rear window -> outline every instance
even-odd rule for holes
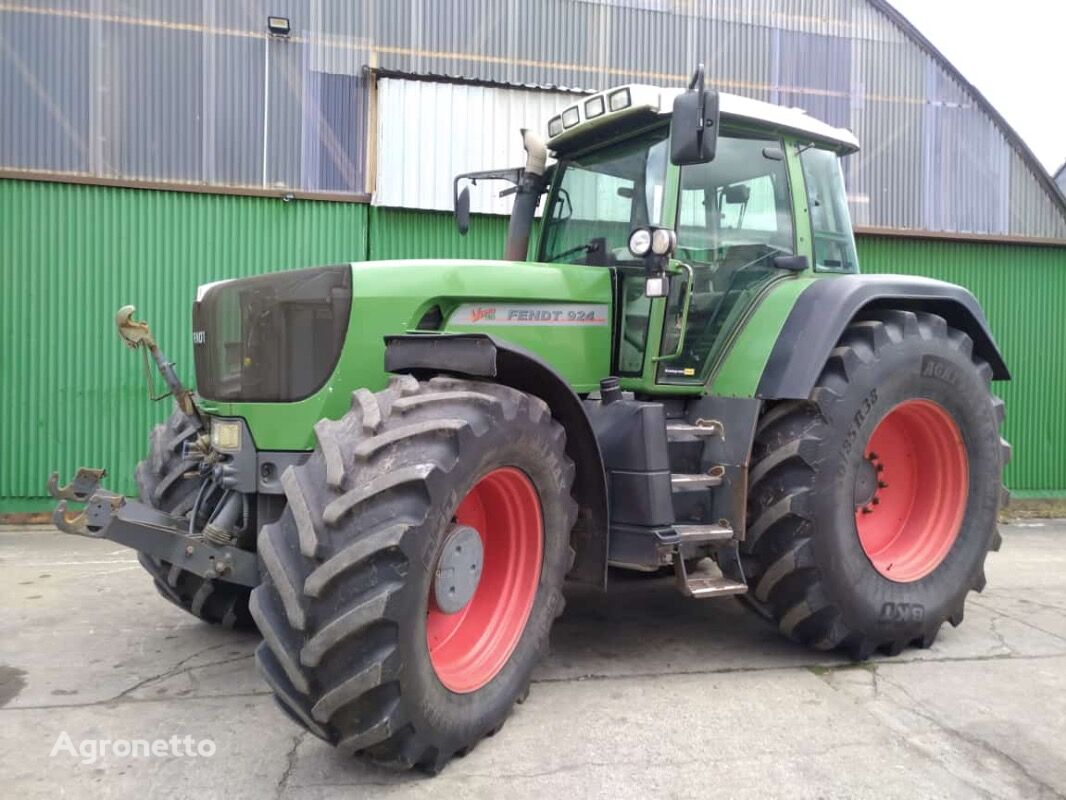
[[[830,151],[814,148],[809,148],[803,151],[800,158],[807,188],[811,223],[814,240],[815,270],[851,273],[858,271],[858,261],[841,167],[838,156]]]

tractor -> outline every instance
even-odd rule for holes
[[[923,278],[860,274],[841,161],[859,148],[856,138],[803,112],[708,89],[701,66],[685,89],[627,85],[580,98],[547,123],[547,139],[523,129],[524,167],[460,174],[453,187],[458,231],[469,228],[471,183],[505,180],[514,199],[502,260],[408,260],[349,263],[226,280],[199,287],[191,313],[196,389],[187,388],[145,324],[126,306],[115,319],[123,341],[155,364],[175,403],[171,418],[151,432],[148,456],[136,467],[137,501],[101,488],[103,470],[82,468],[67,486],[50,478],[58,529],[132,546],[163,597],[206,622],[259,629],[257,664],[284,713],[339,750],[377,764],[435,772],[501,727],[516,703],[524,702],[569,580],[604,588],[615,569],[674,573],[677,589],[695,599],[736,596],[799,644],[860,659],[931,645],[944,623],[960,624],[968,592],[983,589],[985,555],[998,548],[997,513],[1007,499],[1001,476],[1011,450],[999,434],[1005,412],[990,383],[1010,376],[977,300],[962,287]]]

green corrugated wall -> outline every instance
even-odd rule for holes
[[[1007,467],[1006,484],[1021,495],[1045,496],[1066,491],[1066,336],[1066,248],[875,237],[859,238],[860,263],[864,272],[890,272],[928,276],[966,286],[980,301],[1013,377],[1011,382],[994,384],[994,389],[1006,402],[1005,436],[1014,448],[1012,463]]]
[[[404,258],[501,258],[507,229],[507,218],[477,215],[472,216],[470,229],[466,237],[458,234],[453,215],[445,213],[374,207],[370,211],[370,258],[377,260]]]
[[[167,402],[147,402],[140,357],[120,346],[112,316],[122,304],[133,304],[150,323],[164,350],[177,362],[180,375],[192,380],[189,314],[196,286],[209,281],[302,265],[360,260],[367,251],[367,207],[363,205],[126,189],[54,183],[0,180],[0,493],[0,513],[41,510],[47,475],[55,469],[67,480],[79,465],[108,467],[108,487],[133,494],[132,471],[144,451],[148,429],[170,411]]]
[[[469,236],[458,237],[450,214],[376,208],[355,204],[243,197],[0,180],[0,304],[3,339],[0,344],[0,513],[42,510],[45,478],[54,469],[67,478],[79,464],[110,468],[109,487],[132,493],[132,470],[144,449],[147,430],[168,411],[165,405],[146,402],[139,358],[119,345],[111,316],[120,305],[132,302],[148,320],[184,377],[191,378],[189,310],[196,284],[301,265],[406,257],[497,257],[502,251],[506,219],[475,216]],[[859,238],[863,271],[921,274],[967,285],[984,305],[1016,380],[998,387],[1008,403],[1007,435],[1016,451],[1006,479],[1013,490],[1034,496],[1066,492],[1066,414],[1061,403],[1066,394],[1066,248],[945,242],[881,237]]]

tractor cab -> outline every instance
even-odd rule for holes
[[[813,269],[852,272],[859,270],[838,157],[858,149],[854,136],[809,118],[804,112],[728,95],[701,90],[699,72],[686,93],[645,86],[629,86],[595,95],[550,120],[548,146],[558,158],[544,216],[538,259],[614,267],[620,296],[617,374],[643,386],[706,383],[740,320],[767,287]],[[682,119],[674,108],[702,100],[717,113],[704,117],[704,136],[715,139],[688,157],[676,156],[699,131],[699,114]],[[653,234],[660,229],[674,235],[658,236],[665,245],[656,253]],[[651,238],[651,253],[642,247]]]
[[[857,273],[858,263],[839,158],[859,149],[853,134],[810,118],[805,112],[704,89],[701,68],[686,91],[639,85],[618,87],[581,100],[548,121],[547,148],[556,158],[532,191],[546,195],[539,237],[528,256],[540,263],[584,265],[612,270],[617,305],[613,373],[622,378],[624,388],[653,392],[676,391],[677,385],[702,386],[712,379],[743,319],[762,295],[780,281],[810,279],[812,272]],[[522,203],[523,187],[519,184],[514,216],[532,215],[533,202]],[[533,220],[512,219],[511,229],[528,230]],[[524,251],[509,241],[508,251]]]

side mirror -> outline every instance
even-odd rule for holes
[[[677,96],[674,101],[670,133],[672,163],[679,166],[702,164],[712,161],[715,157],[719,122],[719,97],[717,91],[704,89],[704,67],[701,63],[692,77],[687,91]]]
[[[470,197],[469,188],[467,185],[454,199],[454,214],[457,227],[460,235],[466,235],[469,229],[470,219]]]
[[[787,271],[796,272],[801,272],[807,270],[810,266],[808,257],[805,255],[778,255],[773,258],[773,264],[775,268]]]

